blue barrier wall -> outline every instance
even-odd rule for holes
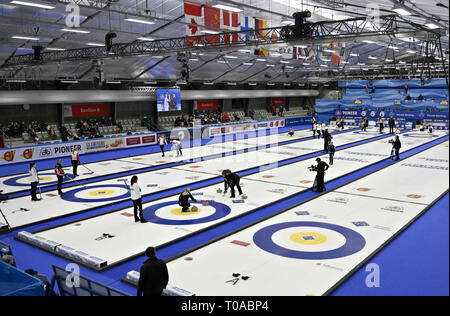
[[[0,296],[45,296],[44,284],[39,280],[1,261],[0,262]]]

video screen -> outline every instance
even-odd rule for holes
[[[158,89],[157,92],[157,106],[158,112],[170,112],[181,111],[181,94],[179,89]]]

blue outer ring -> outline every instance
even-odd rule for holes
[[[265,227],[254,234],[253,239],[254,243],[261,249],[276,255],[295,259],[314,260],[320,260],[333,259],[350,256],[365,248],[366,242],[362,235],[350,229],[344,227],[326,223],[310,222],[286,222]],[[330,251],[314,252],[310,252],[296,251],[279,246],[272,241],[273,234],[282,229],[290,228],[292,227],[318,227],[328,229],[342,234],[346,239],[346,243],[341,247]]]
[[[212,221],[217,220],[226,216],[231,213],[231,208],[224,204],[216,202],[212,202],[208,201],[210,206],[215,208],[216,212],[210,216],[198,219],[188,220],[171,220],[163,218],[156,216],[156,211],[163,207],[167,206],[172,205],[179,207],[178,201],[171,201],[153,205],[144,209],[144,218],[148,221],[156,224],[171,225],[187,225],[204,223]],[[193,204],[199,204],[201,205],[203,201],[198,201]]]
[[[352,133],[357,134],[361,134],[376,135],[384,135],[389,134],[385,132],[381,133],[380,134],[379,130],[377,131],[370,131],[366,132],[360,131],[355,131]]]
[[[12,186],[27,187],[28,187],[32,184],[28,184],[18,183],[17,181],[24,178],[29,178],[29,177],[28,173],[27,175],[23,175],[14,177],[8,179],[3,182],[4,185]],[[38,172],[38,176],[54,176],[56,180],[56,174],[54,173],[43,173],[39,174]],[[44,184],[42,185],[55,185],[57,184],[57,180],[51,182],[47,182]],[[72,178],[74,178],[72,174],[68,173],[67,174],[68,176]]]
[[[130,194],[127,189],[127,192],[119,196],[115,197],[107,197],[100,199],[87,199],[76,197],[76,193],[86,190],[84,187],[80,187],[82,188],[78,188],[65,192],[65,194],[60,196],[62,199],[73,202],[81,202],[85,203],[94,202],[105,202],[114,201],[122,199],[130,198]],[[109,187],[113,187],[129,189],[124,185],[113,184],[109,184],[111,185],[103,185],[87,186],[87,189],[91,189]]]
[[[417,134],[415,133],[407,133],[403,134],[404,137],[408,137],[423,138],[437,138],[440,136],[432,134],[428,134],[416,136],[409,135],[412,134]]]

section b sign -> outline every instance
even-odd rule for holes
[[[106,104],[92,104],[90,105],[65,105],[64,108],[64,117],[76,117],[97,116],[107,116],[109,112],[108,111],[108,105]]]

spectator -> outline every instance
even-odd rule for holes
[[[16,265],[14,257],[11,255],[5,255],[0,259],[7,264],[12,266],[15,267],[16,267]]]
[[[411,95],[408,94],[405,98],[406,101],[411,101],[412,99]]]
[[[38,274],[38,272],[32,269],[28,269],[24,272],[40,280],[44,285],[45,292],[45,296],[50,296],[51,286],[51,285],[48,279],[45,275],[42,275]]]
[[[156,249],[153,247],[149,247],[145,253],[148,258],[149,259],[145,262],[140,271],[140,278],[138,283],[138,287],[137,296],[161,296],[163,291],[166,287],[168,283],[169,277],[167,267],[165,262],[161,260],[156,257]]]
[[[276,116],[276,106],[274,105],[272,105],[272,115],[275,116]]]
[[[123,127],[121,122],[119,121],[117,124],[117,131],[120,133],[124,132],[123,131]]]
[[[425,100],[424,96],[421,94],[420,94],[418,98],[419,101],[421,101]]]

